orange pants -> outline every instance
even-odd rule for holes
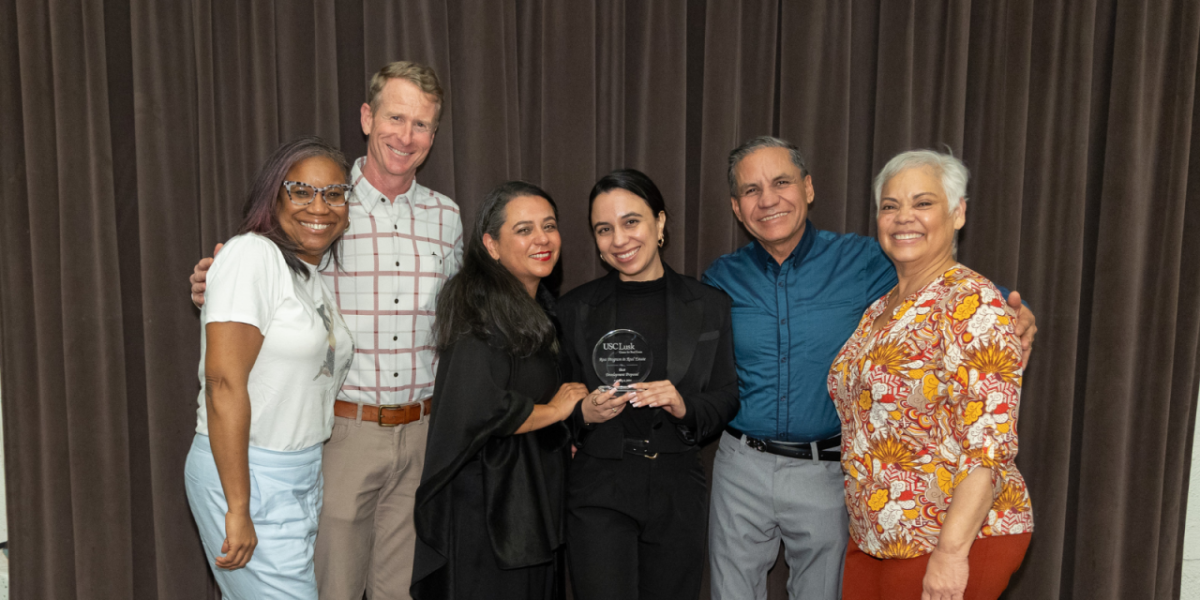
[[[843,600],[921,600],[922,583],[930,555],[907,559],[880,559],[864,553],[851,538],[848,545],[843,578]],[[969,557],[969,579],[963,600],[995,600],[1007,587],[1010,577],[1021,564],[1031,539],[1031,533],[990,537],[976,540],[972,545]]]

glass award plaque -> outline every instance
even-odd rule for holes
[[[631,384],[644,382],[648,377],[653,363],[653,354],[649,344],[642,335],[632,330],[620,329],[610,332],[602,337],[593,348],[593,365],[603,385],[599,388],[603,391],[615,390],[622,392],[633,391]]]

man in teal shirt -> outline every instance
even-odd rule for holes
[[[825,384],[833,359],[854,330],[866,308],[897,284],[895,269],[873,238],[818,230],[807,219],[807,209],[814,199],[813,183],[798,149],[787,141],[759,136],[731,151],[728,172],[733,212],[755,241],[714,261],[702,280],[724,291],[732,297],[732,322],[742,409],[722,437],[714,466],[710,520],[711,589],[714,599],[766,599],[766,573],[774,563],[782,541],[790,571],[788,589],[790,599],[840,599],[842,568],[849,533],[840,460],[840,421]],[[1033,341],[1033,314],[1023,311],[1017,328],[1025,327],[1024,343]],[[1020,297],[1014,293],[1008,301],[1020,312]]]

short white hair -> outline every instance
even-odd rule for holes
[[[966,189],[969,178],[969,171],[959,159],[950,154],[945,154],[930,150],[911,150],[897,155],[887,162],[874,181],[874,198],[877,214],[881,203],[882,188],[889,180],[906,170],[914,168],[930,167],[941,179],[942,186],[948,200],[948,208],[951,213],[957,208],[960,202],[966,200]]]

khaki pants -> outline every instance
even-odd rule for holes
[[[365,590],[370,600],[408,600],[412,573],[415,541],[413,513],[416,490],[419,484],[424,461],[428,424],[428,416],[419,421],[394,427],[383,427],[375,423],[337,417],[330,440],[325,445],[323,458],[324,502],[321,510],[314,559],[320,600],[361,600]]]

